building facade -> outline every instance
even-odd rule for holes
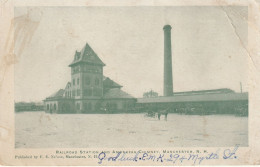
[[[198,91],[176,92],[171,96],[163,96],[147,98],[137,98],[137,106],[139,109],[139,111],[146,112],[156,112],[167,109],[168,113],[189,114],[200,115],[223,114],[232,114],[240,116],[248,116],[248,92],[241,93],[237,93],[230,89],[224,88],[225,89],[205,90]]]
[[[120,89],[123,87],[117,83],[109,78],[103,75],[103,68],[105,65],[102,61],[87,43],[80,52],[76,51],[72,62],[69,66],[71,69],[71,81],[66,84],[65,88],[58,91],[44,100],[45,111],[49,113],[103,113],[124,112],[128,112],[134,109],[136,100],[137,99]]]

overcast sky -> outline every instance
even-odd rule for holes
[[[18,62],[15,66],[15,101],[40,101],[65,86],[71,77],[68,65],[72,62],[75,51],[80,50],[87,42],[106,65],[104,69],[104,75],[124,86],[123,90],[136,97],[141,97],[144,92],[152,89],[162,95],[163,89],[163,26],[169,23],[172,27],[172,41],[173,85],[175,92],[182,91],[229,88],[239,92],[240,88],[239,83],[242,82],[244,90],[247,91],[247,61],[248,57],[243,46],[247,44],[247,7],[234,7],[230,8],[212,7],[42,7],[34,9],[30,17],[40,23],[33,33],[30,43],[24,47],[23,51],[18,57]],[[15,17],[26,15],[31,8],[20,7],[15,9]],[[18,35],[15,47],[16,53],[23,41],[18,39],[27,31],[25,26],[24,30]]]

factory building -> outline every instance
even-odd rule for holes
[[[127,112],[132,111],[135,106],[136,100],[135,98],[122,90],[122,86],[109,78],[103,75],[103,68],[105,65],[93,50],[87,43],[80,52],[76,51],[72,62],[69,66],[71,69],[71,81],[67,83],[64,89],[60,89],[55,93],[44,100],[45,111],[49,113],[100,113],[123,112]]]
[[[137,98],[137,107],[140,112],[156,112],[167,109],[167,112],[177,113],[184,114],[234,114],[238,115],[247,116],[248,114],[248,92],[242,93],[237,93],[232,90],[226,88],[222,89],[206,90],[197,91],[177,92],[173,91],[172,65],[171,35],[171,31],[172,27],[170,25],[166,25],[163,27],[164,35],[164,71],[163,78],[164,76],[163,91],[163,96],[143,98]]]

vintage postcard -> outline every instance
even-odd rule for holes
[[[135,1],[131,0],[121,1],[117,0],[109,1],[55,1],[29,0],[21,1],[1,0],[0,31],[1,62],[0,89],[0,165],[105,165],[114,166],[131,165],[139,166],[148,165],[154,166],[197,165],[260,165],[260,98],[259,1],[173,1]]]

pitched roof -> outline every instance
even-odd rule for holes
[[[111,88],[113,89],[109,89],[103,96],[103,98],[108,99],[134,99],[134,97],[123,91],[119,88]]]
[[[114,81],[112,80],[108,77],[103,76],[103,86],[106,88],[121,88],[122,86]]]
[[[71,87],[71,82],[68,82],[66,85],[65,90]]]
[[[78,63],[87,63],[92,64],[105,66],[105,65],[102,61],[93,50],[89,45],[87,42],[85,46],[84,46],[80,52],[76,51],[74,56],[74,60],[73,61],[69,66],[72,66]]]
[[[221,89],[215,89],[205,90],[193,91],[177,92],[173,92],[174,95],[188,95],[203,94],[211,94],[226,93],[234,93],[236,92],[232,90],[227,88],[223,88]]]
[[[248,93],[220,93],[218,94],[208,94],[190,95],[180,95],[164,97],[160,96],[162,97],[145,98],[141,98],[137,99],[137,103],[158,103],[177,102],[195,102],[218,101],[231,101],[244,100],[248,100]]]
[[[62,98],[65,91],[64,89],[61,89],[59,90],[48,97],[45,99],[51,99]]]

